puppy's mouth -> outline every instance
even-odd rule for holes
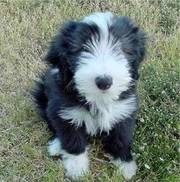
[[[102,94],[106,94],[107,92],[108,91],[103,91],[105,90],[101,91]]]

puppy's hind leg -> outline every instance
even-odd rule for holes
[[[60,155],[62,151],[61,152],[62,148],[61,150],[61,145],[60,141],[57,137],[53,139],[54,140],[49,141],[48,146],[48,152],[50,156],[59,156]]]

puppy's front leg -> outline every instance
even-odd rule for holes
[[[103,141],[105,150],[112,155],[113,159],[113,163],[121,169],[122,174],[124,177],[124,178],[128,180],[132,178],[136,173],[137,167],[136,163],[133,159],[131,152],[131,148],[133,137],[133,136],[135,121],[133,118],[128,118],[123,121],[120,121],[118,124],[114,125],[113,129],[110,131],[108,135],[104,137]]]
[[[68,152],[68,150],[64,150],[61,143],[60,139],[58,137],[49,142],[48,151],[51,156],[63,155],[62,156],[63,164],[66,171],[66,176],[72,178],[70,179],[76,180],[80,177],[82,176],[88,171],[89,167],[89,162],[87,149],[86,148],[84,152],[73,154]]]
[[[54,110],[53,108],[53,112],[49,114],[49,118],[51,121],[52,125],[56,132],[57,137],[53,140],[49,142],[48,150],[50,155],[52,156],[57,155],[62,155],[62,158],[64,166],[66,171],[66,175],[71,178],[76,180],[87,172],[89,167],[89,162],[87,150],[87,146],[86,133],[84,128],[82,127],[77,127],[72,124],[71,124],[69,120],[65,120],[60,117],[57,110],[57,113],[55,108]],[[51,109],[49,109],[50,113]]]

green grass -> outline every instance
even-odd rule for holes
[[[49,157],[46,148],[47,142],[50,135],[45,124],[37,114],[35,107],[31,100],[30,91],[33,86],[33,80],[38,78],[38,72],[45,68],[41,61],[47,50],[49,42],[58,29],[65,20],[72,19],[76,20],[83,16],[95,11],[111,11],[119,15],[127,15],[132,17],[148,34],[149,40],[147,57],[141,69],[141,78],[139,84],[139,93],[141,100],[141,109],[138,116],[139,120],[135,137],[134,152],[136,153],[139,170],[137,174],[132,181],[143,182],[159,181],[168,182],[176,182],[180,178],[179,173],[179,131],[179,94],[180,58],[180,31],[178,11],[180,8],[179,0],[160,0],[162,1],[148,0],[144,1],[138,0],[101,1],[75,0],[70,1],[60,0],[0,0],[0,181],[45,181],[49,182],[58,181],[70,181],[64,177],[64,171],[60,159],[53,159]],[[91,159],[91,172],[87,176],[83,178],[83,181],[99,181],[116,182],[123,181],[121,176],[114,166],[109,163],[105,154],[103,153],[101,145],[97,141],[93,141],[91,147],[90,155]]]

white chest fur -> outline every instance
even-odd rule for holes
[[[96,134],[98,130],[103,131],[109,132],[115,123],[122,121],[125,118],[130,116],[137,109],[136,96],[132,96],[127,99],[120,101],[115,101],[108,105],[100,107],[97,111],[95,106],[91,107],[90,111],[88,111],[82,107],[78,107],[78,106],[68,108],[61,110],[59,114],[63,119],[67,120],[71,120],[71,123],[75,124],[78,128],[78,126],[82,126],[83,123],[85,123],[86,129],[89,135],[94,135]]]

